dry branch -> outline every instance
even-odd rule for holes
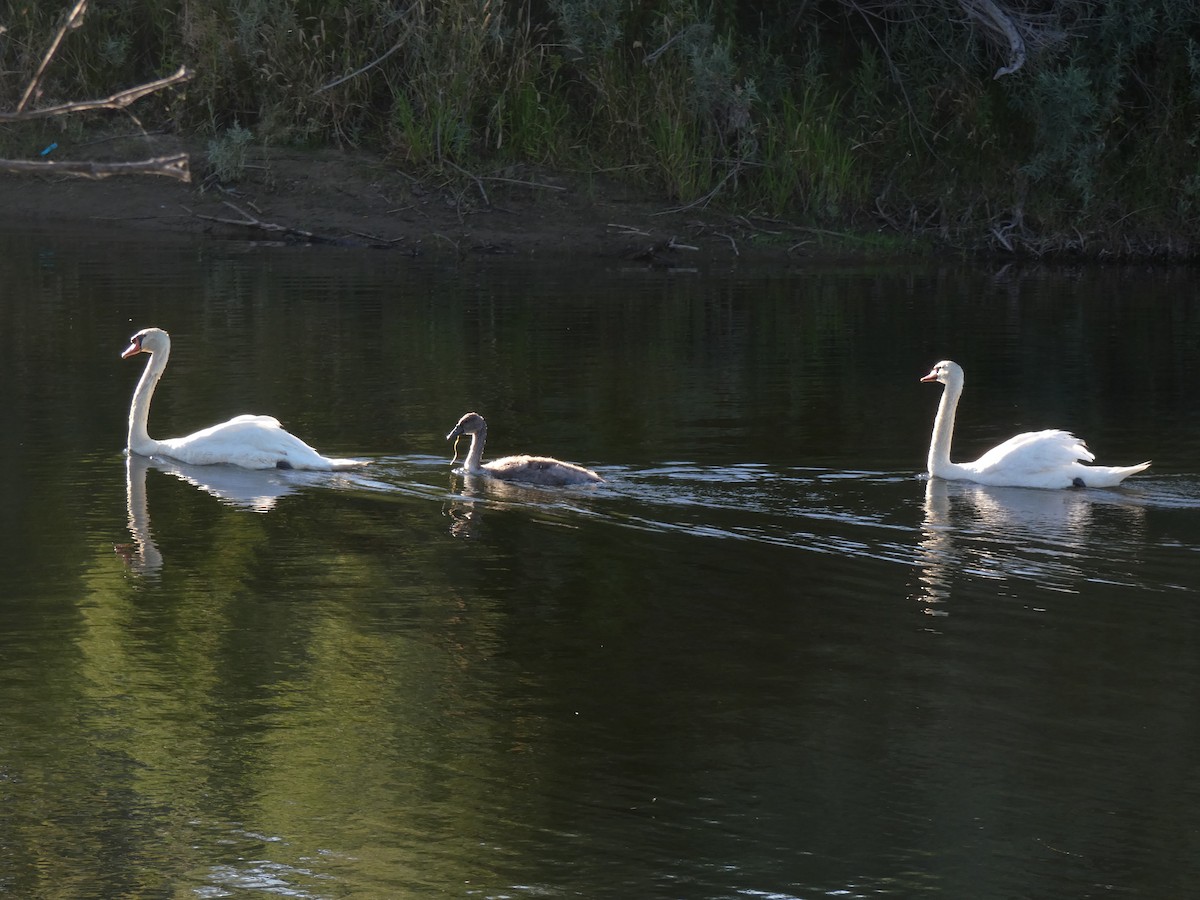
[[[222,224],[253,228],[259,230],[309,242],[314,241],[321,242],[328,239],[322,239],[310,232],[300,229],[275,223],[263,221],[251,215],[241,208],[228,201],[222,201],[224,205],[238,213],[243,218],[235,219],[205,215],[187,211],[199,219]]]
[[[172,156],[160,157],[138,161],[114,162],[25,160],[0,159],[0,171],[15,173],[54,175],[67,175],[97,180],[116,175],[140,174],[165,176],[186,182],[191,181],[188,154],[177,154]]]
[[[37,92],[43,76],[55,56],[68,32],[81,26],[88,0],[77,0],[55,35],[15,109],[10,112],[0,111],[0,122],[14,122],[41,119],[98,109],[123,109],[147,95],[191,79],[192,73],[183,66],[173,75],[115,93],[105,98],[72,102],[34,110],[26,108]],[[164,176],[187,182],[191,180],[188,154],[177,154],[150,159],[118,162],[29,160],[0,160],[0,172],[67,175],[91,179],[101,179],[116,175],[139,174]]]
[[[323,244],[338,246],[358,246],[381,247],[391,246],[394,242],[386,242],[380,243],[380,239],[372,238],[368,244],[331,236],[318,234],[290,226],[261,220],[229,201],[222,201],[223,205],[237,213],[242,218],[238,219],[200,214],[184,207],[187,212],[195,218],[220,224],[248,228],[302,243]]]
[[[16,108],[16,114],[21,114],[34,93],[44,73],[68,31],[80,27],[87,5],[87,0],[79,0],[69,14],[57,33],[34,75],[22,96]]]
[[[1025,43],[1022,36],[1012,18],[992,0],[958,0],[966,13],[996,35],[997,40],[1006,44],[1009,56],[1009,63],[996,71],[993,78],[998,79],[1002,76],[1015,73],[1023,66],[1026,59]]]
[[[839,0],[842,5],[862,16],[884,53],[898,83],[903,85],[890,56],[884,34],[875,25],[880,22],[885,28],[900,25],[912,25],[931,31],[934,25],[926,20],[947,18],[958,21],[963,13],[984,44],[1005,56],[1006,63],[994,72],[994,79],[1015,73],[1040,52],[1062,44],[1068,37],[1066,22],[1076,18],[1072,11],[1078,5],[1075,0],[1055,0],[1042,4],[1032,4],[1010,0],[931,0],[927,3],[914,3],[910,0]]]
[[[21,121],[44,118],[84,111],[103,109],[122,109],[150,93],[190,80],[194,74],[185,67],[181,67],[177,72],[170,76],[113,94],[108,97],[94,100],[78,101],[34,110],[22,111],[19,106],[16,112],[0,112],[0,121]]]
[[[375,59],[351,73],[333,80],[322,86],[313,92],[314,96],[352,79],[379,65],[394,53],[401,49],[411,35],[414,25],[412,20],[406,24],[405,31],[392,47]]]

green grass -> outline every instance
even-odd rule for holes
[[[110,125],[116,119],[208,137],[211,163],[223,178],[237,178],[251,134],[256,144],[361,147],[415,171],[480,171],[518,163],[622,173],[629,182],[687,204],[698,200],[831,226],[871,218],[881,197],[893,221],[987,234],[991,221],[1020,205],[1030,227],[1089,230],[1125,223],[1191,233],[1200,214],[1200,174],[1194,161],[1200,134],[1200,7],[1188,0],[1096,0],[1094,15],[1063,31],[1062,43],[998,82],[985,34],[969,21],[897,15],[885,42],[861,18],[826,16],[803,4],[784,15],[751,15],[739,4],[690,0],[451,0],[406,6],[383,0],[223,0],[217,3],[146,0],[92,5],[81,28],[68,34],[43,81],[37,104],[101,97],[189,65],[197,74],[188,87],[145,98],[132,112],[95,113],[73,120],[0,125],[0,147],[13,156],[35,153],[56,138]],[[0,108],[13,108],[70,2],[6,6],[0,36]]]

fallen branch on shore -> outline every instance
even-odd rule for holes
[[[293,242],[340,246],[392,247],[396,242],[373,237],[363,241],[317,234],[300,228],[261,220],[229,201],[221,201],[224,205],[239,215],[238,219],[200,214],[186,207],[182,207],[194,218],[220,224],[256,230]]]
[[[79,112],[105,109],[122,110],[143,97],[169,87],[186,82],[192,78],[192,72],[183,66],[172,75],[145,84],[119,91],[103,98],[70,102],[37,109],[28,109],[29,103],[36,97],[42,79],[68,32],[81,27],[89,0],[78,0],[61,25],[13,111],[0,111],[0,122],[19,122],[56,117]],[[191,181],[188,154],[177,154],[145,160],[116,162],[29,160],[0,160],[0,172],[67,175],[91,179],[100,179],[116,175],[143,174],[166,176],[186,182]]]
[[[29,174],[66,175],[96,180],[116,175],[140,174],[165,176],[186,182],[190,181],[189,158],[187,153],[136,161],[112,162],[29,160],[0,159],[0,171]]]
[[[242,217],[236,219],[200,214],[186,207],[184,209],[195,218],[221,224],[250,228],[304,242],[321,243],[336,243],[336,239],[326,238],[305,230],[275,223],[262,221],[229,201],[221,202]]]

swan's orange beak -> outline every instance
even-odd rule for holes
[[[933,382],[937,381],[937,374],[936,369],[932,371],[925,376],[919,379],[919,382]]]
[[[124,359],[128,358],[142,351],[141,343],[140,340],[135,339],[125,351],[121,354],[121,358]]]

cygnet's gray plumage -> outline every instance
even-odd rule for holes
[[[546,486],[561,486],[598,483],[604,481],[598,474],[581,466],[547,457],[523,455],[505,457],[486,463],[481,463],[487,432],[486,422],[478,413],[470,412],[462,416],[447,436],[447,440],[456,440],[455,460],[457,457],[457,438],[468,434],[472,441],[464,465],[467,474],[485,475],[499,479]]]

